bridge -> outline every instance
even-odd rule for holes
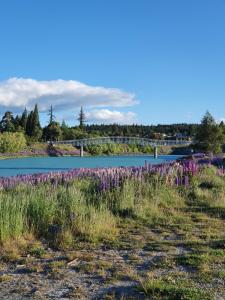
[[[149,145],[153,147],[154,147],[154,157],[157,158],[157,147],[160,146],[178,146],[176,145],[186,146],[190,145],[192,143],[191,141],[181,140],[162,140],[145,138],[135,137],[131,137],[111,136],[109,137],[98,137],[79,139],[60,141],[55,141],[54,144],[70,144],[74,146],[75,147],[79,147],[80,149],[80,156],[83,157],[83,147],[91,145],[108,144],[114,143],[119,144],[134,144],[143,146],[147,146]]]

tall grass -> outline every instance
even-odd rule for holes
[[[0,243],[4,243],[8,240],[13,239],[17,239],[30,234],[38,238],[43,238],[56,246],[72,246],[79,239],[95,242],[116,239],[118,232],[118,221],[122,218],[133,218],[141,220],[150,225],[161,223],[169,224],[179,220],[180,212],[186,204],[186,200],[191,196],[194,203],[201,202],[207,203],[208,206],[217,206],[225,208],[225,197],[224,178],[217,176],[214,169],[209,169],[194,177],[190,186],[177,187],[167,185],[154,176],[147,177],[146,180],[130,179],[126,179],[121,186],[116,187],[106,190],[98,191],[96,188],[96,181],[92,179],[76,179],[70,182],[55,186],[48,184],[41,184],[36,186],[26,185],[20,185],[0,192]]]
[[[55,189],[50,185],[41,185],[34,187],[22,185],[7,191],[1,191],[0,206],[0,241],[3,242],[10,238],[17,238],[25,234],[32,233],[37,237],[44,237],[49,239],[53,236],[57,235],[62,237],[64,233],[69,233],[76,238],[77,236],[85,238],[92,241],[97,241],[107,237],[113,239],[116,234],[116,217],[106,208],[102,205],[101,207],[96,207],[90,202],[91,195],[89,189],[83,187],[86,182],[85,181],[76,181],[66,186],[59,186]]]
[[[12,237],[16,237],[21,235],[23,234],[26,220],[25,221],[26,212],[26,208],[27,202],[26,198],[21,197],[17,194],[12,192],[13,193],[6,193],[2,192],[0,196],[0,241],[3,241],[8,239]]]
[[[217,176],[217,170],[214,166],[209,168],[205,168],[203,172],[197,176],[193,177],[192,180],[192,200],[194,200],[196,204],[199,204],[205,206],[219,208],[224,208],[225,210],[225,178],[223,177]]]
[[[149,224],[155,224],[164,220],[168,222],[169,218],[168,213],[168,208],[173,215],[179,211],[179,208],[184,207],[184,200],[181,196],[178,188],[167,186],[161,182],[156,185],[152,178],[146,182],[135,180],[126,180],[121,188],[114,189],[113,191],[108,191],[102,192],[99,202],[104,203],[107,207],[110,210],[116,215],[124,217],[131,217],[138,218],[145,221]]]

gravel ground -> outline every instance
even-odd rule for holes
[[[191,253],[191,249],[189,245],[181,239],[181,235],[176,233],[172,230],[163,231],[162,228],[152,230],[144,226],[139,227],[130,225],[122,231],[119,245],[100,245],[96,246],[84,245],[82,250],[80,249],[67,251],[54,251],[46,246],[44,254],[40,257],[30,255],[6,262],[2,258],[0,266],[0,299],[8,300],[21,299],[117,299],[149,299],[143,292],[141,292],[136,288],[143,281],[150,276],[158,278],[168,276],[178,276],[192,280],[197,273],[191,266],[184,266],[174,263],[177,257]],[[209,281],[194,280],[194,284],[198,287],[213,291],[214,295],[212,299],[225,299],[225,277],[223,278],[213,278]],[[220,262],[220,270],[225,272],[225,259]],[[217,270],[219,265],[213,266]]]

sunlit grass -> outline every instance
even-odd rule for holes
[[[164,225],[176,228],[182,232],[183,236],[192,234],[195,219],[184,211],[191,207],[202,206],[211,213],[210,208],[216,208],[225,209],[225,197],[224,178],[217,176],[214,168],[209,168],[194,177],[190,186],[180,187],[166,185],[153,176],[144,181],[133,179],[128,179],[119,187],[105,191],[97,192],[95,179],[77,179],[66,184],[55,187],[50,184],[41,184],[37,186],[30,186],[22,185],[0,192],[0,240],[1,244],[13,239],[18,239],[31,233],[37,239],[44,237],[53,247],[69,248],[74,246],[78,240],[93,242],[108,241],[116,240],[120,230],[121,221],[128,218],[139,221],[148,226]],[[207,239],[216,234],[216,230],[202,229],[203,238]]]

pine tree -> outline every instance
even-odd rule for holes
[[[31,137],[32,136],[33,120],[33,111],[29,111],[31,112],[28,114],[26,125],[26,134]]]
[[[201,124],[207,126],[214,125],[216,124],[215,120],[211,114],[210,115],[209,111],[206,111],[206,112],[202,119]]]
[[[17,117],[15,117],[13,122],[14,124],[15,131],[21,131],[21,127],[20,124],[21,120],[21,116],[17,115],[15,116]]]
[[[34,110],[35,111],[31,111],[28,115],[26,127],[26,134],[31,137],[32,137],[32,139],[36,141],[40,140],[42,134],[42,130],[40,125],[39,116],[38,107],[36,103]]]
[[[35,106],[33,116],[33,125],[34,129],[36,126],[39,130],[41,128],[39,118],[39,116],[38,107],[36,103]]]
[[[71,130],[67,125],[63,119],[61,126],[62,134],[62,138],[63,140],[70,139],[71,135],[70,132],[71,134]]]
[[[65,122],[65,120],[63,120],[61,126],[62,129],[67,129],[68,127]]]
[[[196,138],[196,148],[203,151],[216,153],[221,151],[221,146],[224,142],[224,137],[222,129],[219,125],[217,125],[212,115],[207,111],[203,118],[202,119],[201,123],[197,130],[195,140]]]
[[[20,126],[26,131],[26,127],[27,123],[28,115],[26,108],[25,108],[22,114],[20,122]]]
[[[1,122],[0,123],[0,130],[1,132],[8,131],[6,132],[11,132],[15,131],[14,120],[13,113],[9,111],[7,111],[2,118]]]
[[[43,136],[45,140],[51,141],[55,141],[60,139],[62,135],[62,131],[59,123],[54,121],[52,123],[47,126],[43,129]]]
[[[55,117],[53,113],[53,109],[52,104],[49,110],[48,117],[49,115],[49,124],[52,124],[55,119]]]
[[[33,111],[32,126],[32,136],[35,140],[39,140],[41,137],[42,133],[39,117],[38,107],[36,103],[35,105],[34,112]]]
[[[83,109],[82,105],[80,111],[78,118],[79,124],[80,129],[84,129],[85,124],[86,120],[86,118],[85,114],[83,110]]]

